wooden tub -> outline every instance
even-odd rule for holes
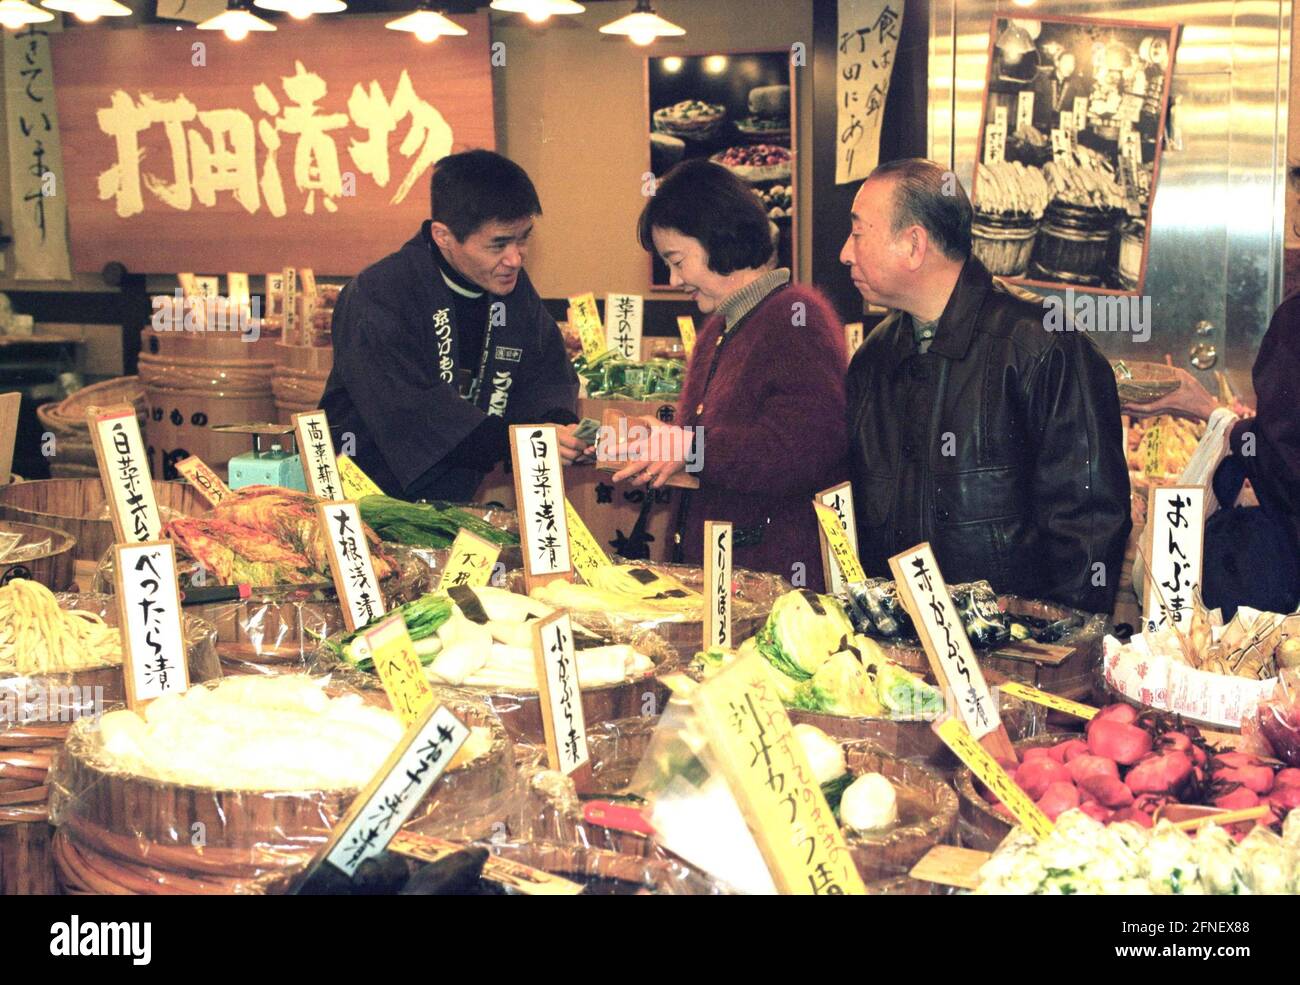
[[[16,578],[25,578],[35,581],[57,593],[71,589],[75,579],[75,558],[76,538],[61,529],[23,522],[0,521],[0,533],[15,533],[22,536],[8,558],[0,562],[0,586]],[[41,542],[48,542],[48,547],[30,556],[13,557],[26,549]]]

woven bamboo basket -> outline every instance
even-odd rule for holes
[[[46,547],[36,556],[13,558],[0,561],[0,586],[16,578],[27,578],[41,584],[57,593],[71,589],[75,576],[74,550],[76,546],[76,539],[64,531],[53,527],[10,521],[0,521],[0,533],[18,533],[22,538],[15,547],[15,552],[45,542]]]

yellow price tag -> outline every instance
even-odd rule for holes
[[[1144,464],[1144,471],[1147,476],[1160,476],[1164,474],[1162,459],[1162,447],[1163,441],[1162,426],[1156,425],[1148,429],[1141,440]]]
[[[589,362],[604,353],[608,347],[604,327],[600,319],[596,299],[593,292],[569,298],[569,321],[577,327],[580,337],[584,354]]]
[[[739,658],[692,692],[689,701],[710,744],[706,761],[722,771],[780,893],[802,895],[865,895],[865,889],[840,828],[834,820],[781,700],[771,666],[759,655]]]
[[[1002,693],[1086,720],[1091,720],[1098,712],[1097,708],[1068,700],[1058,696],[1044,692],[1019,682],[1009,682],[999,686]]]
[[[834,509],[815,500],[813,504],[820,524],[826,537],[828,545],[845,581],[850,583],[863,582],[866,577],[855,551],[849,541],[838,516]]]
[[[481,587],[490,582],[500,551],[499,547],[467,530],[460,530],[451,547],[447,563],[438,583],[439,592],[458,586]]]
[[[565,504],[570,540],[570,552],[575,567],[578,573],[588,585],[594,585],[592,574],[601,567],[613,567],[612,563],[570,502],[566,499]]]
[[[206,500],[211,507],[215,507],[232,495],[232,491],[209,466],[196,456],[190,456],[177,464],[176,469],[193,486],[200,496]]]
[[[355,646],[361,659],[370,656],[393,707],[407,727],[411,726],[434,701],[434,695],[401,615],[394,613],[360,635]]]
[[[382,489],[375,484],[355,462],[345,455],[340,455],[335,459],[346,499],[357,500],[370,495],[383,495]]]
[[[688,358],[692,354],[695,343],[696,335],[696,331],[693,319],[690,315],[677,317],[677,324],[685,352]]]
[[[963,722],[955,716],[948,716],[933,725],[934,731],[954,753],[995,795],[1012,813],[1023,826],[1041,840],[1049,836],[1054,829],[1053,824],[1036,804],[1014,781],[989,753],[970,733]]]

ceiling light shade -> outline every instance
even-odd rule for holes
[[[386,23],[385,27],[392,30],[412,32],[420,42],[429,43],[441,36],[465,36],[469,32],[442,14],[427,7],[423,8]]]
[[[233,0],[227,10],[198,24],[197,30],[221,30],[229,40],[236,41],[242,40],[252,32],[272,32],[277,30],[274,25],[241,6],[237,5],[239,0]]]
[[[575,0],[492,0],[490,5],[491,9],[507,13],[521,13],[535,23],[542,23],[554,15],[572,15],[584,12],[586,8]]]
[[[342,0],[255,0],[255,6],[268,10],[287,13],[292,17],[300,20],[305,19],[315,14],[339,13],[347,9],[347,4]]]
[[[599,32],[607,34],[625,35],[635,44],[643,46],[653,43],[657,38],[682,36],[686,33],[684,29],[661,17],[655,12],[649,0],[637,0],[634,12],[599,28]]]
[[[47,22],[54,19],[54,15],[47,10],[43,10],[23,0],[0,0],[0,26],[13,30],[17,30],[29,24]]]
[[[42,0],[42,5],[48,9],[72,14],[83,22],[94,22],[102,17],[129,16],[132,12],[130,8],[114,0]]]

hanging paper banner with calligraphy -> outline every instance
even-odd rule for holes
[[[115,260],[138,272],[175,271],[180,256],[191,270],[279,269],[287,257],[324,275],[354,274],[364,264],[393,251],[429,216],[428,183],[432,164],[450,152],[495,145],[488,22],[485,12],[455,18],[470,34],[444,40],[433,59],[419,46],[398,45],[383,15],[314,20],[231,45],[218,35],[201,37],[170,25],[119,31],[70,31],[53,43],[63,140],[79,152],[69,158],[65,182],[76,270],[96,271]]]
[[[836,88],[837,123],[836,164],[836,185],[863,180],[878,164],[881,127],[896,54],[904,11],[904,0],[838,0],[838,42]]]
[[[9,186],[13,231],[14,277],[24,280],[67,280],[71,278],[67,231],[67,197],[62,189],[65,182],[51,52],[51,38],[60,32],[58,16],[53,22],[29,25],[16,32],[4,31],[3,49],[5,114],[8,134]]]

